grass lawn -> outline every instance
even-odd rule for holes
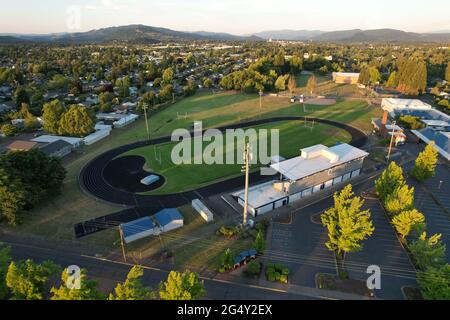
[[[161,165],[155,158],[155,147],[146,147],[134,150],[124,155],[138,155],[143,156],[146,160],[148,170],[161,174],[166,178],[166,184],[161,188],[149,194],[168,194],[192,190],[208,184],[234,176],[241,175],[242,164],[229,165],[224,164],[202,165],[189,164],[183,165],[176,165],[172,163],[171,156],[172,150],[175,145],[174,143],[162,144],[156,147],[157,158],[161,153]],[[339,142],[349,142],[352,138],[346,131],[330,126],[321,124],[315,125],[313,129],[306,127],[303,121],[287,121],[285,122],[254,127],[254,129],[278,129],[280,136],[280,155],[286,158],[291,158],[299,155],[299,149],[320,143],[331,146]],[[220,157],[226,162],[226,152],[228,144],[234,150],[233,154],[235,159],[240,159],[241,155],[237,153],[237,147],[231,142],[225,142]],[[261,164],[255,165],[251,168],[258,169]],[[209,144],[204,143],[204,148]],[[191,157],[193,163],[194,156]]]
[[[311,76],[312,75],[308,75],[298,74],[300,75],[296,75],[296,78],[297,88],[306,88],[307,84],[308,81]],[[331,77],[327,75],[321,75],[315,74],[315,76],[319,85],[325,82],[330,81],[331,81]]]
[[[377,116],[381,116],[381,110],[369,107],[365,101],[357,100],[342,100],[333,106],[307,106],[308,113],[304,114],[299,105],[292,105],[288,98],[263,97],[263,109],[259,108],[259,96],[232,93],[228,92],[217,94],[203,93],[187,98],[151,117],[150,122],[152,137],[170,135],[174,129],[181,128],[190,129],[193,121],[203,121],[205,128],[235,123],[235,122],[286,115],[319,117],[344,122],[357,127],[367,132],[371,131],[370,119]],[[110,205],[98,202],[80,190],[77,179],[81,168],[95,157],[113,148],[123,145],[146,139],[145,121],[141,119],[127,128],[114,130],[109,138],[82,150],[75,160],[71,160],[65,165],[68,172],[64,185],[63,193],[52,201],[41,205],[25,215],[23,225],[16,228],[12,228],[2,225],[0,229],[17,233],[37,235],[55,241],[62,239],[72,240],[74,236],[73,227],[76,223],[105,215],[120,210],[120,207]],[[106,231],[81,239],[86,243],[98,245],[110,245],[117,235],[114,231]],[[187,114],[187,118],[182,118],[177,116]],[[299,140],[297,150],[302,146]],[[283,142],[281,147],[283,152]]]

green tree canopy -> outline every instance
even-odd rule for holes
[[[447,264],[443,266],[438,268],[432,267],[428,268],[427,271],[418,273],[418,282],[421,288],[421,292],[424,299],[429,300],[450,300],[450,265]]]
[[[424,181],[433,177],[435,173],[435,170],[438,159],[438,152],[433,141],[426,146],[424,151],[420,153],[418,157],[415,162],[415,165],[412,171],[412,176],[416,178],[416,179],[420,181]]]
[[[49,280],[54,274],[59,272],[59,267],[52,262],[48,261],[41,264],[37,264],[30,260],[14,262],[10,263],[6,277],[6,283],[12,294],[14,300],[45,300],[48,289]]]
[[[58,100],[54,100],[51,102],[43,105],[43,112],[44,130],[51,134],[59,134],[59,128],[60,120],[65,111],[64,105]]]
[[[354,194],[352,190],[352,186],[348,185],[339,193],[335,193],[334,198],[334,207],[326,211],[322,216],[322,222],[328,231],[328,241],[326,245],[329,250],[335,252],[340,256],[342,253],[346,253],[360,251],[363,247],[361,242],[371,236],[374,230],[371,220],[371,215],[370,210],[361,210],[364,204],[364,200]]]
[[[377,195],[384,204],[387,198],[387,197],[394,193],[394,191],[406,184],[406,181],[404,177],[402,168],[398,166],[395,162],[391,162],[386,170],[382,174],[380,178],[375,182]]]
[[[404,211],[410,210],[414,208],[414,188],[409,188],[406,184],[402,186],[395,189],[392,193],[388,195],[384,203],[386,211],[392,215],[398,214]]]
[[[205,290],[203,281],[200,280],[198,274],[192,272],[188,270],[183,273],[172,271],[169,275],[167,281],[160,284],[160,292],[159,292],[161,300],[196,300],[200,299],[206,295],[206,290]]]
[[[165,69],[162,76],[162,81],[163,79],[164,84],[169,85],[167,84],[172,84],[174,77],[174,70],[172,68],[169,68]]]
[[[10,266],[11,260],[11,247],[7,246],[2,243],[0,243],[0,300],[3,300],[7,298],[8,293],[8,289],[6,283],[6,276],[7,274],[9,264]]]
[[[32,150],[25,152],[13,152],[0,156],[0,210],[3,218],[7,219],[9,223],[15,225],[20,223],[20,214],[23,209],[30,209],[43,200],[50,199],[60,193],[66,175],[66,171],[58,159],[48,157],[38,150]]]
[[[51,300],[103,300],[106,298],[102,293],[97,290],[98,282],[88,279],[86,274],[86,270],[82,269],[80,277],[80,288],[73,287],[72,289],[68,282],[69,280],[69,274],[66,268],[61,275],[61,285],[59,288],[53,287],[50,292],[52,293]]]
[[[313,74],[308,80],[307,84],[307,88],[311,95],[313,95],[314,91],[316,90],[317,84],[317,80],[315,76]]]
[[[393,218],[392,222],[398,233],[404,240],[414,230],[422,230],[425,226],[425,218],[423,214],[414,208],[413,210],[406,211],[402,212]]]
[[[94,122],[89,113],[85,107],[81,105],[71,105],[61,118],[59,126],[59,134],[74,137],[84,137],[88,135],[94,131]]]
[[[427,239],[427,233],[423,232],[419,238],[408,245],[411,252],[418,268],[423,271],[430,267],[437,267],[442,265],[445,260],[446,246],[440,241],[442,236],[441,234],[436,234]]]
[[[155,293],[151,289],[144,286],[141,279],[144,274],[143,268],[139,266],[134,266],[130,271],[125,282],[122,284],[118,284],[114,290],[114,293],[110,293],[108,300],[149,300],[155,298]]]
[[[279,91],[284,91],[286,88],[286,77],[282,75],[278,77],[275,83],[275,88]]]

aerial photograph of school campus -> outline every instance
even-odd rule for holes
[[[216,0],[169,1],[120,0],[26,1],[3,2],[0,24],[0,300],[128,300],[232,301],[257,300],[271,312],[267,301],[308,300],[450,300],[450,16],[450,3],[437,0],[405,2],[381,0],[320,1]],[[178,314],[209,317],[215,310],[185,307]],[[239,308],[222,312],[245,314],[251,310]]]

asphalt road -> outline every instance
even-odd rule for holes
[[[12,247],[12,255],[14,260],[25,259],[32,259],[36,262],[42,262],[46,260],[51,260],[63,267],[67,267],[71,265],[76,265],[87,270],[89,276],[99,281],[101,285],[100,289],[106,293],[111,291],[117,283],[124,280],[132,265],[99,259],[94,256],[84,255],[66,250],[61,250],[21,243],[9,242],[5,242]],[[241,283],[230,282],[210,279],[204,279],[207,295],[206,299],[219,300],[308,300],[317,298],[302,295],[283,292],[280,290],[256,286],[252,286]],[[169,272],[167,271],[154,268],[145,268],[143,280],[144,284],[153,288],[157,288],[159,283],[167,278]]]

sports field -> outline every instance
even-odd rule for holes
[[[161,111],[150,118],[151,137],[166,136],[171,134],[174,129],[179,128],[190,129],[193,121],[204,121],[204,127],[214,127],[243,121],[280,116],[307,116],[334,120],[346,123],[361,129],[367,132],[371,131],[370,119],[382,115],[379,109],[369,107],[364,100],[338,100],[337,104],[332,106],[308,106],[306,115],[300,106],[291,104],[288,98],[280,98],[267,96],[263,98],[263,109],[259,108],[259,96],[230,92],[217,94],[201,93],[183,100]],[[65,166],[68,172],[64,185],[63,193],[49,203],[45,203],[32,211],[24,214],[25,224],[13,230],[25,234],[41,236],[47,239],[59,240],[64,239],[73,240],[73,225],[79,222],[106,215],[117,211],[117,207],[100,202],[82,192],[78,183],[78,176],[83,166],[99,155],[111,149],[138,141],[147,139],[144,119],[141,119],[127,128],[114,130],[111,136],[92,146],[86,147],[77,154],[76,158],[66,162]],[[97,245],[105,244],[109,246],[117,237],[116,232],[104,232],[82,240]],[[286,152],[281,142],[281,153]],[[169,167],[160,169],[168,171],[173,170]],[[300,144],[292,150],[298,150],[302,145]],[[168,183],[166,191],[172,187]],[[11,228],[1,227],[6,231]]]
[[[143,156],[146,160],[147,167],[146,170],[160,174],[164,176],[166,180],[166,184],[159,189],[147,194],[166,194],[175,193],[193,190],[216,181],[223,180],[235,176],[242,175],[241,171],[242,165],[238,164],[232,165],[223,164],[201,165],[190,164],[176,165],[172,162],[171,153],[176,143],[169,143],[156,146],[153,146],[136,149],[122,156],[136,155]],[[257,131],[261,129],[267,129],[269,133],[269,137],[268,142],[270,142],[270,130],[279,129],[280,155],[287,159],[300,155],[300,149],[309,146],[320,143],[331,146],[339,142],[350,142],[351,136],[344,130],[322,124],[314,124],[310,122],[298,121],[288,121],[269,125],[265,125],[254,127]],[[225,164],[226,160],[225,152],[229,146],[234,149],[233,153],[234,159],[242,159],[242,154],[237,154],[237,146],[234,142],[224,141],[223,147],[220,154],[215,153],[214,156],[220,157]],[[252,169],[257,170],[262,164],[254,164]],[[203,143],[205,149],[209,143]],[[191,157],[193,163],[194,156]]]

